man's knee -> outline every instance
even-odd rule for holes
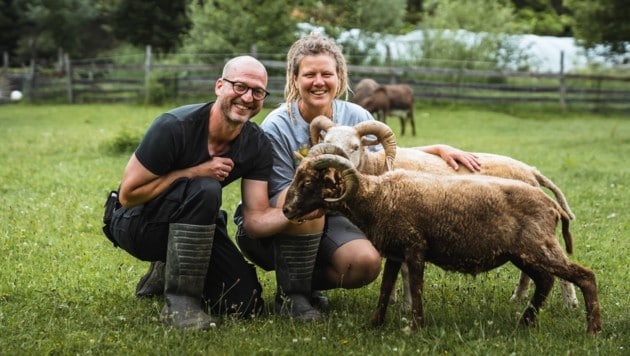
[[[219,182],[213,179],[207,178],[197,178],[190,180],[184,202],[185,206],[183,210],[194,220],[188,223],[205,224],[214,224],[214,219],[220,208],[222,199],[222,188]],[[197,220],[202,219],[202,221]]]

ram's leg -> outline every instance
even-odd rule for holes
[[[554,282],[554,276],[547,272],[538,270],[531,266],[525,266],[523,270],[531,277],[535,284],[535,291],[530,303],[523,314],[520,323],[528,326],[535,324],[537,315],[550,293]]]
[[[390,296],[395,285],[396,277],[400,269],[402,262],[388,258],[385,262],[385,266],[383,272],[378,303],[377,308],[372,317],[370,324],[373,326],[381,326],[385,322],[385,318]]]
[[[405,117],[401,115],[398,115],[401,127],[401,136],[404,136],[405,134]]]
[[[416,136],[416,132],[414,116],[413,112],[414,106],[412,105],[410,109],[407,113],[407,117],[412,129],[412,135],[415,136]]]
[[[541,297],[544,292],[544,284],[539,288],[538,276],[542,274],[550,274],[573,283],[579,287],[583,294],[585,302],[587,325],[587,333],[592,335],[601,330],[601,315],[598,298],[596,280],[594,273],[589,269],[574,263],[570,262],[559,245],[555,246],[548,246],[548,250],[535,256],[534,260],[525,263],[525,267],[524,271],[529,274],[536,284],[536,290],[532,304],[535,306],[537,302],[536,297]],[[536,274],[535,268],[545,268],[545,271]],[[527,311],[523,318],[526,319]]]
[[[404,311],[411,311],[412,300],[410,291],[409,272],[407,265],[403,264],[401,268],[401,272],[403,288],[403,302],[402,306]]]
[[[560,279],[560,286],[563,299],[564,303],[567,307],[573,308],[577,307],[579,303],[576,295],[575,288],[573,284],[563,279]],[[531,280],[527,274],[521,272],[520,278],[518,283],[510,299],[511,300],[522,300],[527,298],[530,284]]]
[[[595,274],[589,269],[569,261],[565,255],[561,253],[559,258],[549,261],[547,267],[549,271],[558,277],[573,283],[579,287],[583,295],[585,303],[587,326],[587,333],[593,335],[601,330],[602,325],[600,308],[598,298],[596,279]]]
[[[424,326],[424,318],[422,300],[423,288],[424,258],[424,252],[420,251],[411,251],[406,253],[405,260],[408,268],[410,292],[412,303],[412,315],[411,326],[413,330]]]
[[[575,286],[571,283],[561,278],[559,282],[560,283],[561,291],[563,299],[565,306],[572,308],[577,308],[579,303],[576,295]]]
[[[522,300],[527,298],[528,294],[529,287],[531,282],[531,280],[527,274],[521,271],[519,281],[510,299],[511,300]]]

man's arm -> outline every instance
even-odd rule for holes
[[[203,176],[211,177],[221,182],[232,169],[234,164],[231,159],[222,157],[214,157],[210,160],[199,165],[183,169],[172,171],[165,175],[161,176],[156,175],[147,169],[137,158],[133,153],[125,169],[122,180],[119,195],[119,200],[122,206],[128,208],[142,204],[156,197],[165,190],[176,180],[183,177],[191,178]]]
[[[261,238],[280,233],[295,234],[302,234],[323,229],[323,211],[314,211],[305,217],[306,221],[302,223],[293,222],[287,219],[282,212],[282,207],[284,203],[284,198],[286,194],[286,189],[281,193],[277,203],[277,207],[271,206],[269,200],[267,190],[267,182],[259,180],[242,179],[241,185],[243,216],[243,226],[250,238]]]

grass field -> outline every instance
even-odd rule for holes
[[[536,166],[562,188],[578,218],[572,223],[575,251],[573,260],[592,268],[597,274],[604,329],[595,339],[586,335],[582,294],[578,310],[564,308],[556,285],[534,328],[519,327],[518,318],[528,302],[510,302],[509,297],[518,278],[518,270],[510,264],[476,277],[446,272],[429,265],[425,277],[425,300],[426,328],[412,333],[407,327],[408,316],[397,303],[390,308],[386,325],[378,330],[365,327],[377,300],[379,281],[357,290],[335,290],[327,292],[332,305],[323,323],[303,325],[266,315],[250,320],[224,319],[221,328],[207,332],[183,332],[164,328],[158,320],[162,299],[139,300],[134,297],[135,284],[149,266],[114,248],[101,233],[102,206],[106,193],[117,186],[129,153],[114,153],[113,144],[141,135],[154,117],[166,108],[116,105],[33,106],[21,105],[0,105],[0,355],[121,354],[322,355],[456,354],[461,355],[559,355],[630,355],[629,222],[630,172],[630,118],[626,115],[599,115],[582,112],[560,113],[531,108],[426,107],[417,109],[418,137],[398,137],[400,146],[414,146],[442,142],[468,150],[505,154]],[[240,197],[238,184],[231,184],[224,194],[224,209],[231,214]],[[276,287],[273,274],[259,270],[266,300],[270,300]],[[396,133],[400,132],[397,120],[389,120]]]

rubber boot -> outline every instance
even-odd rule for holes
[[[163,295],[165,283],[164,274],[165,263],[161,261],[155,261],[150,264],[149,270],[140,280],[137,284],[135,295],[139,298],[148,298]]]
[[[319,321],[323,320],[322,314],[312,306],[311,301],[313,271],[321,237],[321,233],[293,236],[278,236],[273,239],[274,256],[277,287],[275,306],[276,314],[293,318],[299,321]]]
[[[161,312],[160,319],[166,325],[184,329],[198,329],[205,330],[217,326],[217,321],[204,312],[202,305],[204,286],[212,249],[215,225],[195,225],[176,223],[171,223],[169,227],[169,234],[165,267],[165,285],[164,292],[165,304]]]

